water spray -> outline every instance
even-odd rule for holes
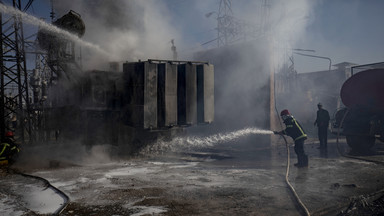
[[[152,153],[155,152],[175,151],[180,150],[187,150],[199,148],[210,147],[214,146],[218,144],[236,140],[242,137],[252,134],[256,134],[269,135],[273,134],[273,131],[269,130],[264,130],[256,128],[246,128],[228,133],[220,133],[205,137],[199,137],[195,136],[187,137],[177,137],[169,141],[160,141],[144,149],[144,152]]]
[[[65,30],[59,28],[54,25],[48,23],[34,16],[30,15],[12,7],[7,6],[4,4],[0,4],[0,12],[3,13],[11,15],[21,16],[23,20],[23,22],[28,23],[32,25],[37,26],[41,28],[50,32],[64,36],[70,40],[78,43],[101,54],[106,57],[110,57],[112,55],[107,52],[99,47],[99,46],[83,40],[78,37],[78,36],[71,33]]]

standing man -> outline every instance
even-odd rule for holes
[[[308,156],[305,154],[304,149],[304,142],[307,138],[307,136],[305,132],[297,120],[290,114],[288,110],[284,109],[280,114],[286,126],[286,129],[279,132],[275,131],[274,130],[274,134],[281,134],[290,136],[294,141],[295,143],[294,149],[298,159],[298,163],[293,164],[298,167],[307,167],[308,165]]]
[[[319,149],[326,149],[327,147],[327,134],[330,117],[328,111],[322,108],[322,104],[320,103],[318,103],[317,108],[318,106],[317,117],[314,123],[315,127],[317,124],[318,128],[318,136],[320,143]]]

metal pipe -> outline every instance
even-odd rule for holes
[[[295,54],[305,56],[317,58],[325,59],[329,60],[329,71],[331,70],[332,60],[328,57],[319,56],[315,55],[303,54],[304,53],[292,52]]]

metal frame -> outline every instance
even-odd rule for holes
[[[24,143],[33,139],[32,135],[30,118],[29,117],[30,103],[29,105],[28,76],[26,66],[26,62],[24,46],[24,37],[22,20],[20,15],[5,16],[6,20],[3,20],[3,14],[0,14],[0,18],[1,26],[0,30],[1,36],[0,45],[2,48],[0,64],[1,70],[1,99],[1,112],[0,110],[1,117],[0,136],[3,140],[6,130],[15,130],[15,128],[11,128],[9,124],[7,124],[13,116],[16,116],[18,125],[16,131],[16,135],[20,137],[20,141]],[[21,10],[21,0],[13,0],[13,7],[16,9]]]

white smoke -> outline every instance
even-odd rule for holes
[[[191,56],[191,52],[205,48],[199,45],[217,36],[216,30],[219,1],[215,0],[176,1],[172,0],[163,1],[159,0],[116,0],[112,1],[92,0],[68,0],[64,1],[54,0],[53,4],[59,18],[70,10],[74,10],[80,14],[86,25],[86,32],[84,36],[84,40],[97,44],[109,53],[113,53],[114,61],[136,61],[140,59],[145,60],[150,58],[165,59],[170,59],[172,56],[170,40],[174,39],[182,58]],[[280,62],[284,52],[278,50],[282,47],[295,47],[296,42],[302,40],[312,7],[311,1],[305,0],[288,1],[280,0],[267,1],[257,0],[242,0],[240,1],[232,1],[232,9],[234,17],[239,18],[260,28],[265,25],[274,47],[278,49],[275,54]],[[83,58],[87,61],[84,65],[89,67],[100,64],[103,58],[98,58],[91,52],[83,54]],[[210,12],[216,12],[209,19],[205,15]],[[212,42],[205,47],[211,47],[217,43]]]
[[[180,34],[173,25],[172,27],[168,9],[160,1],[150,0],[142,1],[116,0],[112,1],[92,0],[73,0],[59,1],[57,0],[53,3],[59,18],[71,9],[79,13],[86,24],[86,32],[83,39],[99,45],[109,53],[113,53],[114,61],[131,61],[144,60],[152,58],[161,59],[170,59],[172,55],[170,41],[173,39],[180,42]],[[106,64],[100,56],[95,55],[91,52],[86,52],[83,57],[86,62],[84,65],[89,69],[93,69],[101,64]]]

